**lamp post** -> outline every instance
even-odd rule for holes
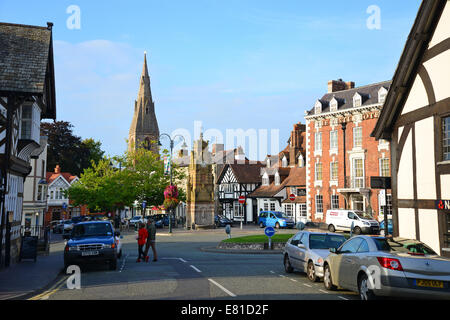
[[[169,172],[170,178],[170,186],[174,185],[173,184],[172,167],[172,160],[173,152],[174,142],[177,137],[181,137],[182,138],[184,142],[182,146],[182,148],[186,148],[187,146],[185,140],[185,138],[181,135],[177,135],[173,137],[173,140],[169,134],[164,133],[159,136],[158,141],[158,145],[162,147],[161,141],[160,143],[161,137],[165,136],[169,138],[170,144],[170,168]],[[172,224],[171,217],[173,209],[172,208],[169,214],[169,233],[172,233]]]

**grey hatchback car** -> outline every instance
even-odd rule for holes
[[[284,265],[286,273],[291,273],[295,269],[299,270],[306,273],[310,281],[314,282],[320,280],[323,276],[323,264],[325,259],[330,253],[329,248],[338,248],[346,239],[343,235],[328,233],[321,233],[305,231],[300,231],[290,239],[287,242],[283,251],[284,259]]]
[[[421,241],[401,238],[392,238],[364,236],[355,236],[346,241],[339,249],[330,249],[331,253],[324,262],[324,284],[326,289],[333,290],[339,287],[358,292],[362,300],[371,300],[381,296],[386,296],[418,298],[450,299],[450,259],[439,256],[430,248]]]

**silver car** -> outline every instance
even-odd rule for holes
[[[291,273],[296,269],[306,273],[310,281],[314,282],[323,277],[323,264],[325,259],[330,253],[329,248],[338,248],[346,239],[343,235],[328,233],[321,233],[305,231],[301,231],[288,240],[283,251],[284,259],[284,265],[286,273]]]
[[[358,292],[362,300],[369,300],[374,299],[378,296],[392,296],[416,298],[427,298],[450,299],[450,259],[439,256],[430,248],[420,241],[401,238],[392,238],[361,236],[356,236],[346,241],[339,249],[330,249],[331,253],[324,262],[324,284],[326,289],[333,290],[339,287]]]

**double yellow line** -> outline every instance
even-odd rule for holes
[[[48,299],[51,295],[55,293],[61,288],[68,278],[68,276],[64,276],[64,277],[49,289],[38,295],[32,297],[27,300],[39,300]]]

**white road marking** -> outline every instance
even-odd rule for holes
[[[207,279],[211,282],[217,286],[222,290],[229,295],[233,297],[236,297],[236,295],[230,291],[228,290],[218,283],[211,279]]]
[[[294,282],[298,282],[298,281],[294,279],[289,279]]]
[[[270,271],[270,273],[275,274],[275,272],[274,271]]]
[[[196,271],[200,273],[203,272],[199,270],[199,269],[192,265],[189,266],[194,269]]]
[[[182,258],[178,258],[179,260],[185,263],[188,262]]]
[[[338,296],[338,298],[345,300],[350,300],[341,296]]]
[[[123,262],[120,270],[119,273],[121,273],[124,268],[126,261],[128,257],[128,253],[123,260]]]
[[[282,275],[278,275],[281,277],[286,278],[286,276]]]
[[[308,287],[311,288],[312,288],[312,286],[307,284],[303,284],[303,285]]]
[[[320,292],[328,294],[330,292],[324,291],[326,290],[319,289]]]

